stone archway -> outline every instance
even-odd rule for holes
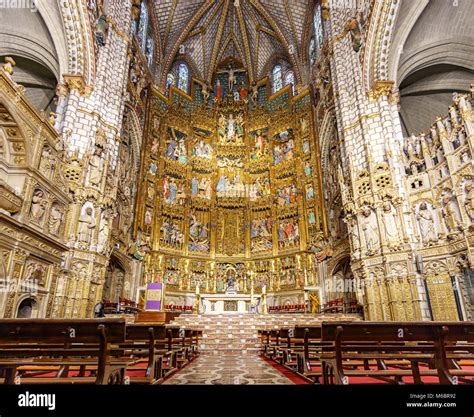
[[[38,307],[38,303],[35,299],[31,297],[27,297],[22,300],[18,305],[16,316],[16,318],[33,318],[37,316]]]
[[[350,257],[342,257],[336,264],[329,276],[329,287],[327,293],[328,300],[341,299],[341,298],[346,302],[352,301],[356,299],[355,291],[354,278],[350,264]]]
[[[103,291],[103,299],[108,300],[114,302],[118,301],[120,297],[129,298],[130,294],[127,294],[126,281],[126,273],[125,269],[119,261],[114,257],[112,257],[106,272],[106,278]]]

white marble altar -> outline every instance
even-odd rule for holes
[[[227,294],[201,294],[201,297],[203,309],[202,313],[209,314],[235,314],[250,313],[250,305],[252,296],[248,294],[239,294],[235,293],[233,294],[229,293]],[[259,302],[256,313],[260,313],[260,302]],[[260,299],[261,295],[253,295],[254,298]]]

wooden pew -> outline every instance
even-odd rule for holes
[[[164,369],[171,371],[176,369],[180,369],[196,357],[198,353],[198,347],[194,343],[198,343],[200,335],[202,335],[202,332],[189,329],[182,329],[176,326],[171,326],[167,325],[167,347],[168,351],[173,353],[174,357],[174,361],[172,365],[165,366]]]
[[[61,320],[56,319],[0,319],[0,369],[4,374],[4,384],[19,383],[23,384],[42,383],[84,383],[107,384],[123,384],[125,380],[125,370],[135,362],[129,358],[124,358],[122,353],[113,347],[125,341],[125,319]],[[79,370],[79,376],[69,376],[70,370]],[[46,372],[55,374],[54,377],[46,377]],[[43,370],[43,376],[38,374]],[[90,375],[85,376],[88,370]]]
[[[467,362],[470,366],[474,365],[474,322],[455,322],[453,323],[440,323],[439,337],[435,343],[435,354],[436,366],[440,375],[440,382],[451,384],[456,384],[460,381],[468,383],[474,383],[474,379],[465,379],[469,376],[474,376],[474,370],[462,368],[463,362]]]
[[[412,376],[415,383],[422,383],[421,376],[438,376],[440,383],[447,384],[456,383],[458,376],[464,377],[474,375],[474,371],[449,368],[448,359],[453,360],[472,358],[472,339],[473,323],[407,322],[400,323],[394,322],[357,322],[347,323],[325,322],[322,325],[322,341],[330,344],[323,346],[323,352],[321,356],[323,379],[325,383],[348,384],[348,377],[371,377],[393,383],[402,383],[402,377]],[[446,353],[446,341],[451,343],[452,356],[457,354],[462,356],[447,358]],[[458,341],[467,341],[458,347],[464,349],[462,353],[456,352],[455,348]],[[420,369],[419,363],[428,365],[431,369]],[[360,369],[361,363],[364,369]]]
[[[319,383],[322,375],[321,366],[321,358],[323,343],[321,339],[321,324],[316,324],[318,325],[296,326],[294,332],[295,338],[294,342],[298,359],[297,372],[303,377],[312,381],[312,382]],[[320,368],[318,370],[313,368]]]
[[[134,323],[126,325],[126,342],[119,345],[124,351],[124,355],[129,355],[139,361],[128,369],[132,372],[139,372],[143,371],[143,376],[133,375],[129,377],[130,383],[145,384],[156,384],[162,381],[163,373],[163,363],[166,362],[168,351],[162,347],[165,346],[167,335],[165,324],[152,324]]]

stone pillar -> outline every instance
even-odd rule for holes
[[[415,302],[419,307],[406,316],[414,320],[416,311],[425,311],[426,303],[419,294],[406,291],[408,277],[415,272],[413,245],[415,239],[404,181],[404,167],[401,158],[402,131],[398,114],[396,96],[392,93],[394,82],[387,80],[378,80],[368,89],[363,84],[361,53],[354,50],[347,24],[357,14],[358,10],[345,7],[335,7],[330,10],[328,24],[331,56],[331,72],[335,94],[337,124],[341,141],[344,177],[350,180],[350,191],[343,196],[345,210],[355,221],[348,224],[349,234],[360,241],[360,257],[353,259],[351,265],[355,275],[370,281],[363,286],[367,303],[365,310],[366,320],[398,319],[401,303],[408,306]],[[388,279],[393,273],[400,281],[395,283]],[[412,291],[418,287],[411,286]]]
[[[57,294],[63,305],[56,304],[52,307],[53,315],[69,317],[92,317],[94,305],[101,296],[110,249],[110,226],[116,203],[116,179],[113,174],[116,168],[120,134],[123,117],[129,62],[128,52],[130,40],[128,36],[131,23],[131,0],[109,0],[106,4],[105,13],[109,24],[105,46],[99,46],[95,57],[96,73],[91,85],[87,85],[82,75],[78,74],[64,76],[65,87],[61,88],[59,112],[57,123],[62,135],[71,167],[79,171],[69,182],[70,188],[73,193],[74,204],[70,212],[67,234],[70,248],[66,263],[68,267],[66,273],[61,280],[61,290]]]

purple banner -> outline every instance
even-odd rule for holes
[[[145,310],[150,311],[157,311],[161,309],[162,291],[162,283],[150,283],[147,285],[146,296],[146,303]]]

